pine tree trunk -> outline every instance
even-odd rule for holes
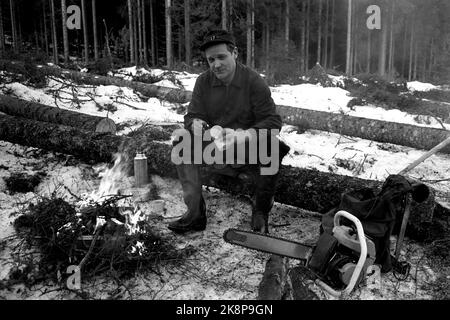
[[[221,15],[221,20],[222,28],[223,30],[227,30],[227,14],[228,16],[227,7],[227,0],[222,0]],[[189,5],[189,2],[188,3]]]
[[[165,0],[165,5],[166,25],[166,60],[168,69],[172,69],[173,58],[172,47],[172,40],[171,9],[171,0]]]
[[[48,40],[47,21],[47,16],[46,18],[47,13],[46,6],[46,1],[48,0],[43,0],[43,6],[42,4],[43,14],[43,25],[44,41],[45,51],[47,56],[49,55],[48,44]]]
[[[269,72],[270,68],[270,27],[267,23],[266,28],[266,35],[265,41],[266,47],[266,67],[265,65],[266,72]]]
[[[155,66],[156,64],[156,57],[155,38],[155,33],[154,28],[155,28],[154,24],[153,5],[153,0],[150,0],[150,26],[151,46],[152,66]]]
[[[3,52],[5,48],[4,32],[3,19],[3,12],[2,5],[3,7],[3,2],[0,2],[0,53],[4,53]]]
[[[289,43],[290,33],[289,35],[290,29],[290,2],[289,0],[285,0],[285,49],[286,57],[289,53]]]
[[[69,48],[68,33],[66,24],[67,20],[67,15],[66,0],[61,0],[62,20],[63,35],[64,53],[64,62],[68,64],[69,58]]]
[[[132,4],[133,25],[133,31],[134,39],[133,37],[134,44],[134,48],[135,48],[134,52],[135,56],[134,55],[134,60],[137,66],[139,63],[139,56],[138,37],[138,30],[137,23],[138,25],[137,18],[137,6],[135,1],[133,1]]]
[[[352,13],[353,11],[352,24],[352,34],[351,49],[352,47],[351,56],[351,74],[353,74],[357,73],[356,67],[357,65],[357,57],[358,37],[357,19],[356,10],[356,0],[353,4]]]
[[[142,51],[143,46],[142,27],[142,17],[141,13],[142,9],[141,6],[142,0],[137,0],[137,5],[136,9],[138,25],[138,65],[142,65],[143,59],[143,49]]]
[[[429,150],[450,136],[450,131],[442,129],[418,126],[406,124],[345,115],[338,113],[331,113],[323,111],[318,111],[288,106],[282,106],[278,105],[276,108],[284,123],[296,126],[301,125],[314,130],[318,130],[340,134],[379,142],[383,142],[412,147],[418,149]],[[439,151],[445,153],[450,153],[450,145]]]
[[[84,60],[85,64],[88,64],[89,62],[89,46],[88,39],[87,20],[87,14],[85,0],[81,0],[82,13],[83,29],[84,50]]]
[[[146,23],[145,4],[146,0],[142,0],[142,4],[141,8],[142,12],[143,33],[143,54],[144,62],[147,66],[148,62],[148,51],[147,40]]]
[[[347,41],[346,62],[346,73],[347,75],[351,75],[351,57],[352,45],[351,47],[352,41],[352,0],[348,0],[347,24]]]
[[[308,71],[309,69],[309,58],[310,38],[310,25],[311,23],[310,19],[311,13],[311,0],[308,0],[307,5],[307,10],[306,29],[306,46],[305,48],[306,52],[305,65],[305,70]]]
[[[102,133],[116,133],[116,126],[113,120],[107,118],[95,116],[69,110],[62,109],[45,105],[8,96],[0,95],[0,111],[9,115],[40,121],[73,127],[84,130]]]
[[[316,62],[320,64],[321,64],[321,60],[322,32],[322,0],[317,0],[319,1],[318,14],[318,33],[317,44],[318,42],[317,53]]]
[[[367,52],[366,73],[369,74],[370,74],[371,58],[371,31],[372,30],[368,29],[368,33]]]
[[[135,53],[134,40],[133,23],[132,4],[131,0],[127,0],[128,14],[129,33],[130,45],[130,61],[131,63],[135,63]]]
[[[330,68],[334,69],[334,65],[333,67],[334,62],[335,44],[335,34],[334,36],[335,30],[335,0],[332,0],[332,13],[331,28],[330,47],[330,59],[329,64]]]
[[[23,38],[22,37],[22,25],[21,20],[20,22],[22,16],[21,14],[21,10],[22,2],[17,2],[17,6],[15,12],[15,18],[16,22],[15,23],[17,27],[16,29],[17,47],[19,53],[22,47]]]
[[[56,22],[55,8],[54,4],[54,0],[50,0],[51,8],[51,23],[52,35],[53,55],[53,60],[54,64],[58,64],[59,62],[58,49],[57,37]]]
[[[185,10],[184,16],[185,36],[185,47],[186,55],[185,60],[186,64],[190,66],[191,64],[191,40],[190,35],[191,37],[190,20],[190,0],[184,0]],[[226,14],[226,10],[224,14],[223,7],[222,6],[222,15]],[[222,29],[223,27],[223,20],[224,18],[222,16]],[[225,0],[223,0],[223,6],[225,2],[225,4],[226,4]],[[226,5],[225,5],[225,9],[226,9]],[[226,22],[226,18],[225,16],[225,20]],[[225,21],[225,25],[226,27],[226,23]]]
[[[407,52],[406,49],[408,44],[407,43],[407,30],[408,32],[407,21],[405,17],[404,24],[404,30],[403,45],[402,62],[402,66],[401,73],[404,78],[405,76],[405,71],[406,73],[405,67],[406,69]]]
[[[251,65],[251,45],[252,41],[251,36],[251,1],[253,0],[246,0],[246,25],[247,23],[246,30],[247,42],[246,61],[246,65],[249,66]]]
[[[414,48],[414,61],[413,76],[413,80],[417,80],[417,76],[418,62],[418,43],[417,39],[415,39]]]
[[[410,52],[409,59],[409,68],[408,77],[408,81],[411,81],[412,79],[412,70],[413,60],[414,42],[414,20],[413,18],[411,21],[411,30],[410,34],[411,34],[410,40],[410,44],[409,48]]]
[[[394,77],[393,71],[394,63],[394,18],[395,2],[391,2],[390,22],[389,27],[390,31],[389,52],[389,56],[388,73],[390,77]]]
[[[301,34],[300,55],[300,70],[302,74],[304,74],[306,70],[305,69],[305,64],[306,60],[305,58],[306,48],[305,50],[306,42],[306,2],[307,1],[303,0],[302,5],[301,22],[302,26],[301,30]]]
[[[11,29],[12,41],[13,51],[17,53],[18,51],[17,29],[16,24],[15,5],[15,2],[12,0],[10,0],[10,12],[11,20],[10,18],[11,24]]]
[[[94,59],[97,60],[99,59],[98,49],[97,26],[96,7],[96,0],[92,0],[92,8],[93,26],[93,30],[94,48]]]
[[[250,0],[251,4],[251,21],[250,19],[251,27],[250,31],[251,39],[251,62],[250,66],[251,68],[255,68],[255,0]]]
[[[329,0],[325,0],[326,2],[326,15],[325,22],[324,41],[324,46],[322,63],[324,68],[327,69],[328,65],[328,48],[329,28]]]
[[[382,19],[381,26],[382,30],[381,31],[381,36],[380,43],[378,72],[380,76],[384,76],[386,72],[386,67],[387,45],[387,41],[388,37],[389,25],[390,24],[385,21],[389,21],[386,19]],[[382,9],[386,7],[385,3],[387,2],[383,1],[383,5],[384,5],[381,10],[381,14],[383,15],[387,15],[388,11]]]

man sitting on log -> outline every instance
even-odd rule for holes
[[[172,151],[172,160],[176,165],[179,179],[182,185],[184,201],[187,207],[186,213],[179,219],[170,223],[167,227],[174,232],[203,231],[206,227],[206,206],[202,193],[202,185],[200,173],[200,166],[213,164],[214,168],[226,174],[231,171],[244,173],[253,170],[256,178],[252,204],[251,228],[255,231],[268,233],[268,217],[273,204],[279,165],[282,159],[289,152],[289,147],[277,138],[282,123],[280,115],[276,111],[269,87],[258,73],[237,61],[238,53],[233,36],[224,30],[214,30],[208,32],[200,48],[204,52],[210,68],[198,77],[184,122],[185,129],[175,134],[174,147]],[[176,153],[182,150],[182,160]]]

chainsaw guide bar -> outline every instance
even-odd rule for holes
[[[260,233],[251,231],[247,231],[235,229],[229,229],[224,232],[223,238],[225,242],[232,244],[241,246],[246,248],[287,257],[294,259],[301,260],[305,263],[308,261],[313,251],[314,247],[290,240],[276,237],[265,233]]]

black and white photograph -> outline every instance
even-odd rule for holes
[[[281,315],[284,303],[295,300],[441,301],[450,299],[450,0],[435,0],[0,0],[0,300],[120,300],[173,301],[163,312],[169,316],[205,318],[261,317]]]

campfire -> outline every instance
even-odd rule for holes
[[[177,261],[184,255],[159,236],[153,227],[159,211],[163,210],[163,201],[153,199],[151,209],[143,211],[139,205],[143,200],[150,201],[155,192],[150,183],[139,187],[130,187],[128,180],[128,158],[120,153],[115,156],[114,164],[111,168],[103,167],[98,174],[102,177],[98,188],[92,192],[79,195],[71,194],[77,199],[73,203],[54,197],[41,199],[37,204],[30,205],[26,212],[15,220],[14,224],[19,236],[25,240],[18,249],[18,257],[25,255],[36,245],[40,250],[39,262],[27,261],[38,267],[21,267],[14,271],[14,278],[33,282],[38,279],[55,278],[56,275],[65,274],[68,267],[77,266],[83,275],[83,279],[106,272],[112,272],[116,275],[122,276],[131,275],[144,266],[148,270],[166,260]],[[35,273],[31,278],[29,272]]]

